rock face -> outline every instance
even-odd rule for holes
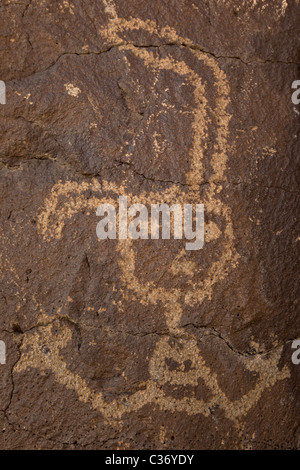
[[[291,99],[293,81],[299,79],[299,0],[178,0],[174,1],[108,0],[73,1],[28,0],[6,1],[1,10],[0,77],[6,84],[6,105],[0,105],[1,291],[0,339],[6,344],[6,364],[0,364],[0,449],[299,449],[299,366],[292,363],[292,341],[300,336],[297,271],[299,238],[296,223],[299,204],[297,178],[299,111]],[[118,204],[119,195],[126,195],[130,204],[205,204],[205,242],[202,250],[186,251],[184,240],[98,240],[96,208],[103,203]]]

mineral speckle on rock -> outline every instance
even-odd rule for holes
[[[174,1],[108,0],[24,0],[17,2],[7,0],[0,5],[0,80],[5,83],[6,104],[0,103],[0,216],[1,246],[0,339],[6,346],[6,364],[0,364],[0,449],[299,449],[299,365],[292,363],[292,341],[300,337],[299,306],[299,232],[296,225],[299,218],[299,107],[291,101],[293,81],[299,79],[300,9],[299,0],[178,0]],[[116,206],[120,195],[127,196],[128,204],[205,204],[204,248],[188,252],[184,240],[99,240],[96,235],[97,207],[107,202]]]

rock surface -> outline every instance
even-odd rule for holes
[[[299,158],[299,111],[291,100],[291,83],[299,77],[300,1],[182,0],[171,1],[111,0],[91,1],[7,0],[1,6],[0,77],[7,85],[7,103],[0,106],[1,296],[0,338],[7,346],[6,364],[0,365],[0,449],[299,449],[299,367],[291,362],[293,339],[300,337],[298,267],[299,234],[297,230]],[[127,195],[129,203],[205,204],[205,242],[203,250],[186,252],[184,240],[98,240],[96,208],[105,201],[117,205],[119,195]]]

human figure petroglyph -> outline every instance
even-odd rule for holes
[[[171,71],[190,83],[194,89],[193,147],[189,150],[190,170],[186,176],[187,188],[185,193],[176,183],[166,191],[140,193],[136,196],[126,186],[122,187],[112,181],[104,181],[100,184],[96,178],[91,181],[80,183],[70,181],[57,183],[42,206],[38,222],[38,228],[41,239],[46,243],[62,238],[62,230],[69,220],[85,207],[93,214],[100,203],[114,203],[119,194],[126,194],[131,203],[146,201],[159,204],[163,198],[167,202],[197,203],[197,190],[203,182],[203,159],[204,139],[209,131],[209,125],[215,124],[217,131],[211,160],[212,174],[209,180],[204,203],[208,211],[224,219],[226,228],[223,234],[218,226],[215,231],[217,240],[222,238],[222,252],[208,268],[206,277],[201,281],[193,278],[193,272],[188,272],[190,283],[188,293],[184,294],[178,289],[169,289],[153,285],[138,278],[135,273],[135,254],[131,240],[118,241],[119,265],[125,292],[145,305],[151,306],[161,302],[169,335],[177,338],[181,348],[171,347],[166,336],[157,340],[153,354],[148,363],[150,377],[145,389],[128,397],[125,405],[120,398],[108,404],[101,394],[90,390],[84,378],[70,371],[61,357],[61,350],[70,340],[72,332],[65,327],[58,338],[54,338],[50,326],[41,327],[40,333],[26,337],[22,349],[22,356],[15,370],[20,372],[28,367],[52,370],[58,382],[75,391],[79,399],[103,413],[106,419],[120,419],[124,413],[133,412],[148,403],[153,403],[166,410],[180,410],[192,415],[199,413],[207,416],[211,406],[218,404],[224,411],[227,417],[235,423],[248,412],[261,396],[264,390],[289,376],[288,368],[277,369],[281,353],[280,347],[269,358],[244,356],[240,359],[246,369],[258,371],[259,379],[254,389],[240,399],[233,402],[226,397],[214,372],[206,365],[199,352],[197,341],[180,326],[184,305],[197,306],[212,298],[215,285],[221,282],[238,263],[238,254],[235,249],[230,208],[219,198],[220,188],[215,182],[224,182],[227,159],[230,116],[228,110],[230,89],[224,72],[219,68],[216,59],[198,50],[189,51],[197,61],[207,68],[214,77],[217,90],[216,108],[213,123],[207,113],[208,101],[205,95],[205,88],[199,75],[183,61],[176,60],[172,57],[157,58],[152,50],[140,50],[132,45],[120,45],[120,49],[135,54],[154,75],[161,71]],[[160,383],[194,384],[200,376],[213,395],[207,402],[197,399],[175,399],[167,395],[161,390]],[[118,19],[112,2],[106,2],[108,11],[112,17],[106,32],[107,39],[119,44],[123,31],[139,28],[151,31],[157,26],[150,21]],[[191,372],[170,371],[166,364],[166,358],[172,358],[180,364],[188,358],[192,364]],[[169,41],[188,44],[188,40],[179,37],[174,30],[165,27],[157,33]],[[41,355],[40,346],[51,342],[52,356]],[[61,196],[72,196],[72,204],[57,205]],[[102,194],[106,188],[116,196],[110,199]],[[93,193],[88,201],[82,196],[87,189]],[[125,157],[130,160],[130,150]]]

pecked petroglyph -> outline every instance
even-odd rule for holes
[[[14,371],[20,373],[32,367],[44,371],[51,370],[59,383],[76,392],[79,400],[91,405],[95,409],[102,413],[107,420],[121,419],[124,413],[134,412],[149,403],[155,404],[162,409],[184,411],[191,415],[200,413],[208,417],[211,406],[218,405],[223,409],[227,418],[238,424],[240,418],[246,414],[259,399],[266,388],[272,387],[279,380],[284,380],[290,376],[289,370],[287,366],[280,370],[278,368],[278,362],[281,356],[282,348],[278,348],[268,359],[258,356],[251,358],[242,357],[241,361],[246,369],[256,372],[259,376],[256,386],[245,395],[236,401],[230,401],[222,390],[216,374],[208,368],[198,351],[197,342],[193,339],[179,341],[180,348],[171,346],[167,337],[161,339],[157,342],[154,353],[149,362],[149,370],[152,378],[148,381],[144,390],[135,393],[125,399],[121,397],[108,403],[103,398],[102,393],[97,393],[91,390],[83,378],[69,370],[61,356],[60,352],[71,339],[72,333],[69,328],[60,326],[60,333],[56,336],[51,333],[52,325],[41,328],[31,335],[27,335],[22,346],[22,356]],[[191,398],[175,399],[165,394],[161,386],[167,383],[181,385],[196,385],[199,378],[203,379],[211,394],[211,399],[207,401]],[[187,360],[191,360],[192,366],[189,372],[173,371],[168,368],[165,362],[168,357],[182,363]],[[45,346],[52,352],[46,355],[42,352]]]
[[[181,349],[170,345],[166,336],[158,339],[148,365],[150,377],[144,389],[126,398],[125,404],[122,397],[107,404],[101,393],[96,393],[89,388],[84,378],[70,371],[63,359],[61,351],[71,339],[71,330],[64,326],[58,336],[54,336],[51,326],[41,328],[24,339],[21,358],[14,371],[19,373],[31,367],[44,371],[51,370],[58,382],[76,393],[79,399],[104,415],[107,420],[118,420],[126,413],[133,412],[150,403],[162,409],[183,411],[190,415],[200,413],[207,417],[211,406],[219,405],[228,419],[236,423],[257,403],[265,389],[271,387],[278,381],[286,379],[290,375],[287,366],[279,371],[278,364],[283,349],[279,348],[267,357],[238,357],[245,369],[258,372],[258,380],[254,388],[237,401],[230,401],[222,389],[217,376],[206,364],[200,353],[196,340],[192,336],[183,338],[184,330],[180,326],[184,305],[197,306],[212,298],[215,285],[222,282],[237,265],[239,256],[235,249],[231,210],[220,198],[220,182],[226,181],[226,176],[230,115],[227,108],[230,103],[230,89],[224,72],[219,68],[216,60],[198,50],[191,51],[196,60],[208,68],[215,79],[217,94],[213,116],[208,115],[208,103],[205,86],[200,76],[183,61],[178,61],[171,57],[164,58],[156,57],[152,50],[141,50],[129,44],[123,44],[122,32],[138,29],[155,33],[171,43],[189,44],[189,40],[179,37],[173,29],[167,27],[158,29],[154,22],[135,19],[127,20],[118,18],[114,3],[110,0],[104,2],[106,11],[110,18],[107,29],[99,31],[107,40],[120,45],[121,49],[128,50],[141,60],[147,69],[152,71],[155,78],[160,70],[171,71],[193,86],[194,96],[193,123],[192,127],[193,145],[189,152],[190,166],[186,178],[186,191],[179,185],[174,184],[164,191],[141,192],[137,195],[129,190],[126,183],[119,185],[111,181],[100,181],[96,178],[80,183],[69,181],[56,183],[43,204],[38,219],[38,233],[45,243],[63,239],[63,231],[69,221],[84,208],[87,215],[95,213],[97,206],[104,202],[113,203],[120,194],[126,195],[131,204],[140,203],[178,202],[189,203],[197,201],[197,190],[203,182],[203,153],[206,145],[204,141],[209,132],[210,126],[215,125],[217,130],[214,146],[210,162],[212,174],[208,182],[203,202],[208,213],[213,213],[224,220],[225,230],[212,221],[206,241],[219,240],[222,250],[208,268],[205,278],[201,282],[194,277],[194,262],[177,263],[176,269],[185,273],[188,280],[189,290],[185,295],[178,289],[162,288],[138,278],[135,273],[136,257],[131,240],[118,241],[119,265],[123,287],[123,299],[130,297],[147,306],[162,304],[169,335],[178,336]],[[191,398],[176,399],[166,394],[160,386],[165,384],[194,385],[200,377],[212,395],[208,401]],[[186,360],[190,360],[192,365],[190,371],[172,371],[167,367],[166,358],[171,358],[181,364]],[[46,356],[41,353],[41,346],[48,344],[52,354]],[[156,145],[156,159],[164,148]],[[93,195],[86,200],[85,191],[90,191]],[[170,276],[175,273],[173,264],[168,272]],[[131,155],[129,151],[125,157],[130,161]]]

